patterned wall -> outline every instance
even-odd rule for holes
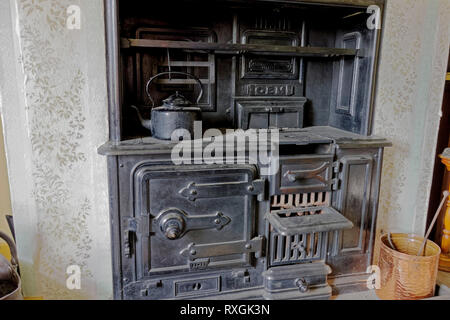
[[[450,32],[450,2],[446,0],[389,0],[387,6],[383,35],[375,109],[374,133],[386,137],[392,141],[394,147],[386,149],[384,163],[380,198],[378,232],[413,232],[419,234],[424,234],[433,167],[435,159],[435,147],[439,122],[448,57]]]
[[[23,267],[35,276],[33,287],[25,285],[26,295],[42,296],[46,299],[59,298],[107,298],[111,296],[111,274],[107,183],[105,158],[97,155],[96,148],[107,139],[107,121],[106,80],[103,15],[102,1],[46,0],[10,0],[12,14],[16,20],[15,30],[18,66],[24,94],[26,118],[24,122],[30,148],[27,153],[31,176],[27,178],[32,190],[30,196],[35,212],[26,213],[35,215],[36,227],[34,251],[25,253],[31,255],[32,265]],[[77,264],[81,269],[81,290],[68,290],[66,286],[66,267]],[[68,15],[66,11],[70,5],[78,5],[81,9],[81,29],[68,29],[66,23]],[[15,211],[15,220],[18,225],[19,246],[28,251],[26,244],[20,243],[21,225],[27,223],[25,213]],[[8,147],[13,149],[16,142],[7,140]],[[22,198],[15,197],[17,201],[26,201]],[[8,123],[8,113],[5,117]]]
[[[106,160],[96,154],[96,147],[107,139],[107,114],[103,9],[102,0],[4,0],[0,5],[0,24],[9,21],[9,32],[0,31],[0,41],[7,40],[15,44],[0,54],[0,65],[7,74],[17,75],[12,80],[0,76],[0,84],[4,93],[1,106],[5,129],[13,207],[18,236],[26,294],[47,298],[111,298],[111,274],[106,165]],[[380,205],[379,231],[395,230],[423,232],[432,171],[434,152],[449,42],[450,5],[448,0],[388,0],[376,101],[375,133],[390,139],[395,145],[386,151]],[[82,290],[67,290],[66,285],[66,267],[72,264],[80,265],[82,270]],[[66,26],[66,7],[80,5],[82,16],[81,30],[69,30]]]

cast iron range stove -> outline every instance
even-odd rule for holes
[[[374,88],[380,32],[367,26],[368,5],[378,5],[382,14],[384,2],[376,0],[326,1],[131,1],[105,0],[108,76],[110,140],[98,149],[108,160],[113,262],[114,297],[118,299],[328,299],[332,294],[366,289],[367,272],[372,260],[383,149],[390,144],[386,140],[370,135]],[[192,154],[205,149],[213,139],[202,138],[202,132],[217,127],[215,139],[228,129],[240,129],[245,133],[277,128],[279,140],[269,141],[268,161],[279,170],[267,172],[267,161],[249,161],[252,147],[231,149],[231,161],[216,164],[197,157],[190,163],[176,164],[171,156],[177,141],[167,140],[167,133],[179,127],[192,134],[195,119],[201,119],[201,132],[194,135]],[[263,145],[257,143],[254,151],[259,152]]]

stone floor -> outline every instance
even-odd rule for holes
[[[436,293],[438,296],[431,299],[450,300],[450,272],[445,272],[439,271],[438,274],[437,281],[438,289]],[[377,296],[374,290],[369,290],[367,291],[344,294],[332,297],[331,300],[381,300]]]
[[[380,300],[376,295],[374,290],[370,290],[366,291],[352,293],[342,294],[337,296],[333,296],[330,300]]]

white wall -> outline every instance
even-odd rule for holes
[[[383,170],[379,208],[378,232],[412,232],[423,235],[425,227],[429,195],[431,186],[436,144],[449,50],[450,28],[450,2],[446,0],[389,0],[387,4],[386,18],[383,28],[383,37],[376,96],[374,133],[392,140],[393,148],[386,148]]]
[[[0,1],[1,43],[10,45],[0,52],[0,80],[2,96],[2,108],[13,208],[24,282],[25,295],[42,296],[47,299],[56,298],[108,298],[112,297],[106,161],[105,157],[97,155],[96,148],[107,139],[107,113],[103,2],[98,0],[48,0],[42,1],[20,0]],[[82,271],[81,290],[71,291],[66,288],[66,267],[73,264],[79,265]],[[80,30],[69,30],[66,26],[66,8],[70,5],[80,5],[82,21]]]
[[[26,295],[39,296],[46,298],[112,298],[106,166],[106,158],[97,155],[96,148],[107,139],[107,113],[103,11],[103,0],[1,0],[0,5],[0,43],[9,45],[0,50],[0,75],[1,109],[3,120],[13,209],[17,231],[19,251]],[[395,146],[386,150],[381,193],[378,231],[382,230],[423,232],[432,172],[434,152],[449,44],[450,1],[446,0],[389,0],[382,46],[374,125],[375,133],[390,139]],[[65,269],[70,263],[82,266],[82,290],[70,291],[65,288]],[[75,4],[81,7],[82,21],[81,30],[67,30],[66,25],[66,7]]]

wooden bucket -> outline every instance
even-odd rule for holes
[[[391,234],[391,240],[397,250],[393,250],[390,245],[387,234],[381,236],[380,252],[378,265],[380,269],[380,288],[375,291],[378,297],[385,300],[413,300],[426,298],[434,296],[440,251],[440,247],[428,239],[424,251],[424,256],[417,256],[419,249],[424,238],[409,234]]]

